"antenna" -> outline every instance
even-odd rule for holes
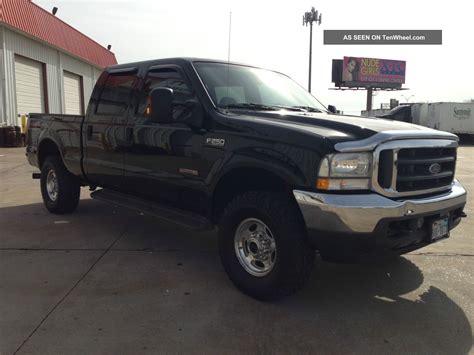
[[[229,27],[228,48],[228,62],[230,62],[231,43],[231,38],[232,20],[232,13],[230,10],[229,17]]]
[[[227,85],[226,96],[228,99],[229,95],[229,86],[230,66],[230,60],[231,42],[231,38],[232,18],[232,11],[230,11],[229,14],[229,28],[228,47],[228,55],[227,62],[228,60],[227,71],[227,79],[226,77]],[[228,104],[229,100],[226,100],[226,110],[228,110]]]

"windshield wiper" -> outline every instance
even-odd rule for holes
[[[221,108],[237,109],[241,109],[260,110],[271,111],[275,110],[275,107],[261,104],[253,103],[233,103],[231,104],[218,106]]]
[[[303,107],[295,106],[276,105],[271,105],[272,107],[279,108],[291,111],[304,111]]]
[[[259,110],[272,111],[276,110],[281,109],[292,111],[307,111],[307,109],[303,107],[293,106],[276,105],[276,104],[269,105],[254,103],[234,103],[223,106],[225,105],[220,106],[221,108],[238,109],[244,109]]]
[[[310,106],[293,106],[291,107],[301,109],[311,112],[322,112],[321,110]]]

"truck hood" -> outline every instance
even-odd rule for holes
[[[420,134],[428,133],[442,136],[446,134],[452,137],[453,135],[443,132],[438,131],[425,127],[408,123],[378,118],[327,114],[325,113],[296,112],[283,110],[272,112],[246,112],[245,118],[249,119],[270,125],[279,126],[283,126],[291,130],[302,131],[319,135],[328,139],[334,144],[350,141],[366,139],[378,133],[388,131],[420,131]]]

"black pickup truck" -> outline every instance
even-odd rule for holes
[[[447,237],[465,214],[466,192],[455,176],[458,140],[455,135],[401,122],[334,114],[300,86],[283,74],[246,65],[204,59],[174,58],[119,65],[107,68],[98,79],[85,116],[30,114],[27,138],[27,156],[30,163],[40,169],[41,191],[47,210],[57,214],[74,212],[78,204],[81,186],[89,186],[92,191],[91,197],[155,215],[165,220],[198,229],[218,227],[220,257],[230,278],[240,290],[260,300],[273,300],[300,289],[309,277],[316,251],[325,259],[345,262],[403,254]]]

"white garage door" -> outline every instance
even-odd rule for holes
[[[82,109],[82,97],[81,93],[82,89],[81,81],[81,77],[75,74],[65,71],[64,72],[64,91],[65,109],[65,113],[68,114],[80,115],[83,114]]]
[[[15,82],[16,88],[17,110],[18,114],[41,113],[45,113],[44,81],[43,74],[43,64],[39,62],[15,55]]]

